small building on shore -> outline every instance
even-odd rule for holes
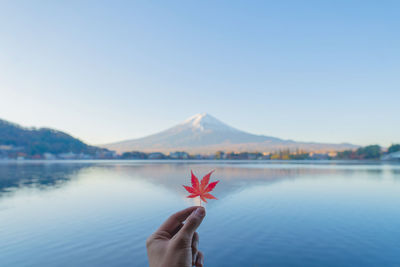
[[[382,157],[381,159],[384,160],[400,160],[400,151],[395,152],[391,153],[390,153],[383,156]]]

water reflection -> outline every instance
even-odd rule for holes
[[[4,163],[0,165],[0,197],[4,195],[8,195],[17,190],[24,188],[33,188],[41,190],[47,190],[56,187],[60,187],[72,179],[74,179],[81,170],[90,166],[91,164],[78,164],[42,163]]]
[[[230,162],[200,162],[186,161],[161,162],[139,161],[100,161],[84,162],[77,161],[73,162],[41,162],[11,163],[0,163],[0,197],[4,196],[23,188],[33,188],[41,190],[48,190],[61,187],[73,179],[78,179],[80,173],[89,168],[109,173],[109,179],[115,174],[133,179],[140,179],[165,188],[183,196],[187,193],[180,185],[189,183],[190,169],[200,178],[211,170],[215,170],[212,179],[222,181],[214,191],[221,197],[241,189],[246,185],[270,184],[293,179],[300,179],[304,177],[317,179],[323,177],[345,176],[349,179],[355,175],[365,174],[365,179],[382,179],[388,171],[397,180],[400,176],[400,164],[385,165],[374,163],[367,164],[358,162],[321,162],[317,164],[306,162],[240,162],[236,161]]]
[[[106,168],[110,168],[114,172],[135,179],[142,179],[157,186],[161,186],[180,195],[186,195],[186,192],[180,185],[189,183],[190,169],[200,178],[211,170],[215,170],[212,176],[211,180],[222,180],[214,191],[220,198],[246,186],[256,186],[260,184],[271,184],[283,181],[306,178],[311,179],[345,177],[349,180],[362,174],[365,179],[380,179],[384,178],[388,171],[400,170],[400,166],[396,165],[390,166],[383,166],[379,164],[372,164],[368,166],[356,164],[351,165],[345,161],[343,164],[319,164],[319,165],[299,163],[255,164],[231,162],[204,162],[189,162],[157,163],[122,163],[109,165],[105,164],[97,167]]]

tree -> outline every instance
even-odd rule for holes
[[[343,150],[345,151],[338,152],[336,158],[337,159],[356,159],[357,157],[355,151],[351,150]]]
[[[215,157],[217,159],[223,159],[224,158],[224,154],[226,154],[222,151],[217,151]]]
[[[360,158],[361,159],[379,159],[381,155],[381,147],[378,145],[369,145],[369,146],[358,148],[356,153]]]

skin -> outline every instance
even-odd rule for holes
[[[199,236],[196,230],[200,225],[205,215],[205,209],[202,207],[194,206],[178,212],[170,216],[147,240],[146,244],[149,263],[149,267],[190,267],[194,266],[199,267],[203,267],[204,257],[203,253],[198,250],[199,240]]]

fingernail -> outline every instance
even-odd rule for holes
[[[196,209],[195,214],[196,216],[200,217],[204,217],[205,215],[205,209],[201,207],[200,207]]]

